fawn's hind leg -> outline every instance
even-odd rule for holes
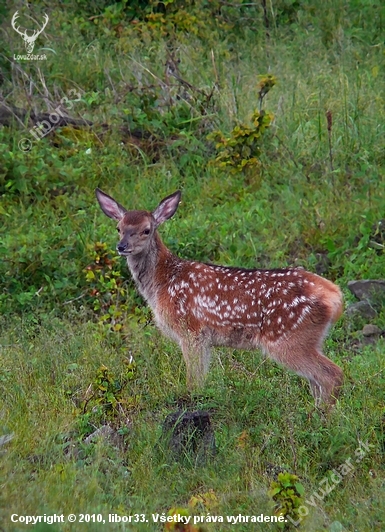
[[[297,345],[287,345],[281,349],[270,349],[269,352],[271,358],[301,376],[306,378],[309,382],[312,394],[318,407],[322,400],[330,407],[334,405],[343,381],[343,372],[339,366],[323,355],[319,348],[309,345],[305,346],[297,343]]]
[[[323,400],[330,407],[334,405],[343,382],[343,372],[339,366],[326,357],[319,351],[315,349],[310,354],[309,359],[312,362],[308,370],[307,374],[303,373],[303,374],[309,381],[310,387],[316,403],[318,407]]]

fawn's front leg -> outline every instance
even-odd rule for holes
[[[189,338],[181,341],[181,347],[186,366],[186,375],[187,387],[190,391],[202,387],[209,369],[211,354],[210,346],[207,343],[195,338]]]

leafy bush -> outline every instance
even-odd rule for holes
[[[252,127],[243,124],[239,124],[234,127],[229,136],[225,136],[221,131],[214,131],[208,135],[208,139],[216,142],[216,149],[218,154],[212,163],[223,170],[229,170],[233,174],[244,173],[248,176],[258,173],[260,165],[259,157],[261,153],[261,139],[267,128],[269,128],[274,116],[270,113],[262,110],[263,101],[265,97],[271,89],[276,83],[276,78],[271,75],[266,76],[260,76],[258,96],[259,100],[259,110],[255,109],[251,118]]]
[[[255,110],[251,118],[252,127],[242,124],[235,126],[231,132],[229,137],[224,136],[221,132],[217,131],[210,134],[208,138],[216,141],[216,149],[219,152],[213,163],[222,169],[227,169],[234,174],[241,172],[248,174],[259,168],[260,164],[258,157],[261,151],[260,144],[260,139],[264,132],[270,125],[272,119],[271,115],[262,111]]]

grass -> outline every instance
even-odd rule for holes
[[[272,505],[266,494],[272,467],[296,471],[305,487],[308,498],[315,490],[322,494],[322,479],[354,455],[361,442],[369,442],[370,449],[362,460],[322,503],[322,511],[309,507],[310,513],[304,530],[320,530],[324,524],[337,520],[357,530],[381,529],[384,514],[381,509],[383,468],[382,461],[383,430],[381,426],[383,373],[383,342],[354,356],[338,348],[337,338],[328,342],[329,350],[346,371],[346,383],[342,397],[333,415],[327,422],[316,413],[310,418],[312,399],[304,382],[253,353],[217,352],[204,395],[196,398],[194,406],[211,411],[219,454],[205,467],[176,463],[158,449],[161,428],[166,414],[178,408],[179,399],[184,393],[184,369],[178,351],[154,330],[145,338],[136,336],[128,340],[126,348],[134,357],[137,364],[137,377],[124,392],[125,412],[109,422],[126,429],[118,446],[102,441],[86,445],[83,438],[102,421],[97,415],[85,418],[81,406],[89,385],[94,381],[97,368],[104,364],[120,379],[123,373],[126,353],[106,339],[102,340],[97,325],[56,319],[39,323],[22,321],[3,323],[1,382],[4,400],[1,423],[4,431],[15,432],[15,437],[2,456],[2,468],[5,481],[2,491],[3,520],[10,529],[8,516],[12,513],[32,515],[48,513],[147,513],[161,513],[173,506],[185,505],[192,495],[214,491],[218,499],[217,515],[239,515],[271,514]],[[369,498],[372,510],[364,509]],[[110,524],[110,530],[121,530]]]
[[[117,38],[116,23],[107,17],[104,32],[88,23],[76,9],[70,32],[67,15],[51,7],[47,46],[56,48],[38,72],[33,61],[5,71],[4,92],[7,104],[27,107],[27,100],[42,112],[48,98],[53,104],[75,87],[83,93],[70,114],[109,125],[109,129],[94,127],[95,133],[62,128],[36,143],[28,154],[18,150],[18,140],[30,134],[13,126],[0,129],[0,212],[3,231],[0,236],[1,321],[0,344],[0,435],[14,433],[14,438],[0,449],[0,525],[6,530],[25,530],[25,525],[10,522],[10,515],[91,514],[147,515],[149,523],[103,525],[104,530],[163,530],[165,525],[153,523],[151,515],[187,506],[192,497],[201,497],[198,515],[271,515],[274,505],[267,492],[278,471],[284,470],[297,474],[305,490],[304,497],[309,512],[298,528],[305,531],[384,530],[384,337],[372,345],[362,345],[360,331],[366,320],[345,316],[329,334],[325,352],[344,369],[345,382],[341,398],[329,419],[314,411],[307,383],[254,353],[217,349],[203,393],[188,397],[185,386],[185,368],[179,349],[147,322],[150,316],[130,283],[124,262],[113,262],[113,270],[123,282],[120,293],[106,276],[97,285],[104,306],[96,311],[84,268],[95,263],[95,242],[105,242],[112,258],[116,237],[113,224],[98,209],[93,193],[97,185],[129,208],[153,209],[163,197],[182,187],[183,200],[175,217],[160,230],[169,248],[185,258],[249,267],[303,266],[335,281],[342,287],[348,304],[353,301],[346,284],[351,279],[384,277],[384,240],[374,229],[385,213],[384,134],[384,47],[381,40],[384,11],[379,2],[348,3],[342,2],[305,3],[292,9],[282,2],[270,6],[270,38],[266,37],[260,9],[234,29],[200,25],[198,34],[176,32],[172,47],[157,27],[138,33],[127,23]],[[258,103],[258,76],[271,72],[279,81],[265,99],[264,108],[274,113],[274,124],[261,139],[261,170],[250,175],[222,173],[210,163],[215,157],[215,146],[205,138],[215,128],[228,134],[238,120],[246,124]],[[189,456],[181,463],[173,461],[160,442],[164,417],[181,407],[209,410],[217,443],[216,457],[202,467]],[[183,92],[169,106],[163,88],[165,64],[170,49],[178,51],[180,74],[196,89]],[[355,467],[326,495],[323,479],[351,458]],[[138,145],[121,133],[121,125],[151,133],[153,142]],[[107,422],[114,427],[115,438],[86,443],[86,438]],[[49,530],[96,530],[102,524],[48,524]],[[255,525],[207,524],[210,530],[256,530]],[[103,365],[110,374],[109,395],[98,386],[97,375]],[[218,86],[204,114],[198,112],[203,90],[207,95],[216,81]],[[4,21],[11,48],[20,51],[22,42]],[[331,169],[326,113],[332,111],[332,162]],[[385,329],[383,301],[373,322]],[[371,446],[358,463],[355,451],[366,441]],[[36,83],[29,98],[27,75]],[[49,8],[42,1],[34,6],[43,12]],[[48,530],[42,523],[33,530]]]

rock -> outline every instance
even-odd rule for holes
[[[349,290],[360,300],[372,300],[376,298],[376,296],[385,297],[385,280],[375,279],[377,280],[365,280],[349,281],[348,286]]]
[[[79,443],[78,436],[76,433],[68,434],[64,439],[63,451],[65,456],[69,459],[84,459],[86,455],[85,447],[100,443],[104,445],[110,445],[117,449],[121,450],[125,450],[125,436],[119,433],[117,429],[107,424],[101,426],[82,440],[81,445]],[[127,428],[127,421],[125,426]]]
[[[84,443],[88,444],[95,443],[99,440],[102,440],[116,447],[118,447],[122,444],[123,440],[122,436],[118,434],[116,430],[109,425],[103,425],[84,439]]]
[[[12,434],[8,434],[6,435],[0,436],[0,447],[6,444],[11,441],[14,437],[14,436],[13,432]]]
[[[188,412],[178,411],[168,415],[165,420],[163,426],[163,438],[174,459],[180,460],[186,457],[193,458],[195,462],[202,464],[206,462],[209,458],[215,455],[215,437],[211,425],[209,413],[202,411]]]
[[[346,529],[339,521],[335,521],[330,525],[329,530],[329,532],[342,532],[346,531]]]
[[[351,316],[353,315],[357,315],[357,314],[365,318],[372,318],[376,317],[377,313],[375,310],[368,301],[363,300],[356,303],[350,305],[346,310],[346,314]]]
[[[382,330],[378,327],[376,325],[370,324],[368,324],[364,326],[362,330],[362,334],[367,337],[372,336],[379,336],[381,333],[382,335]]]
[[[280,466],[271,463],[267,463],[265,471],[265,475],[268,477],[272,478],[277,481],[279,473],[284,473],[286,470]]]

